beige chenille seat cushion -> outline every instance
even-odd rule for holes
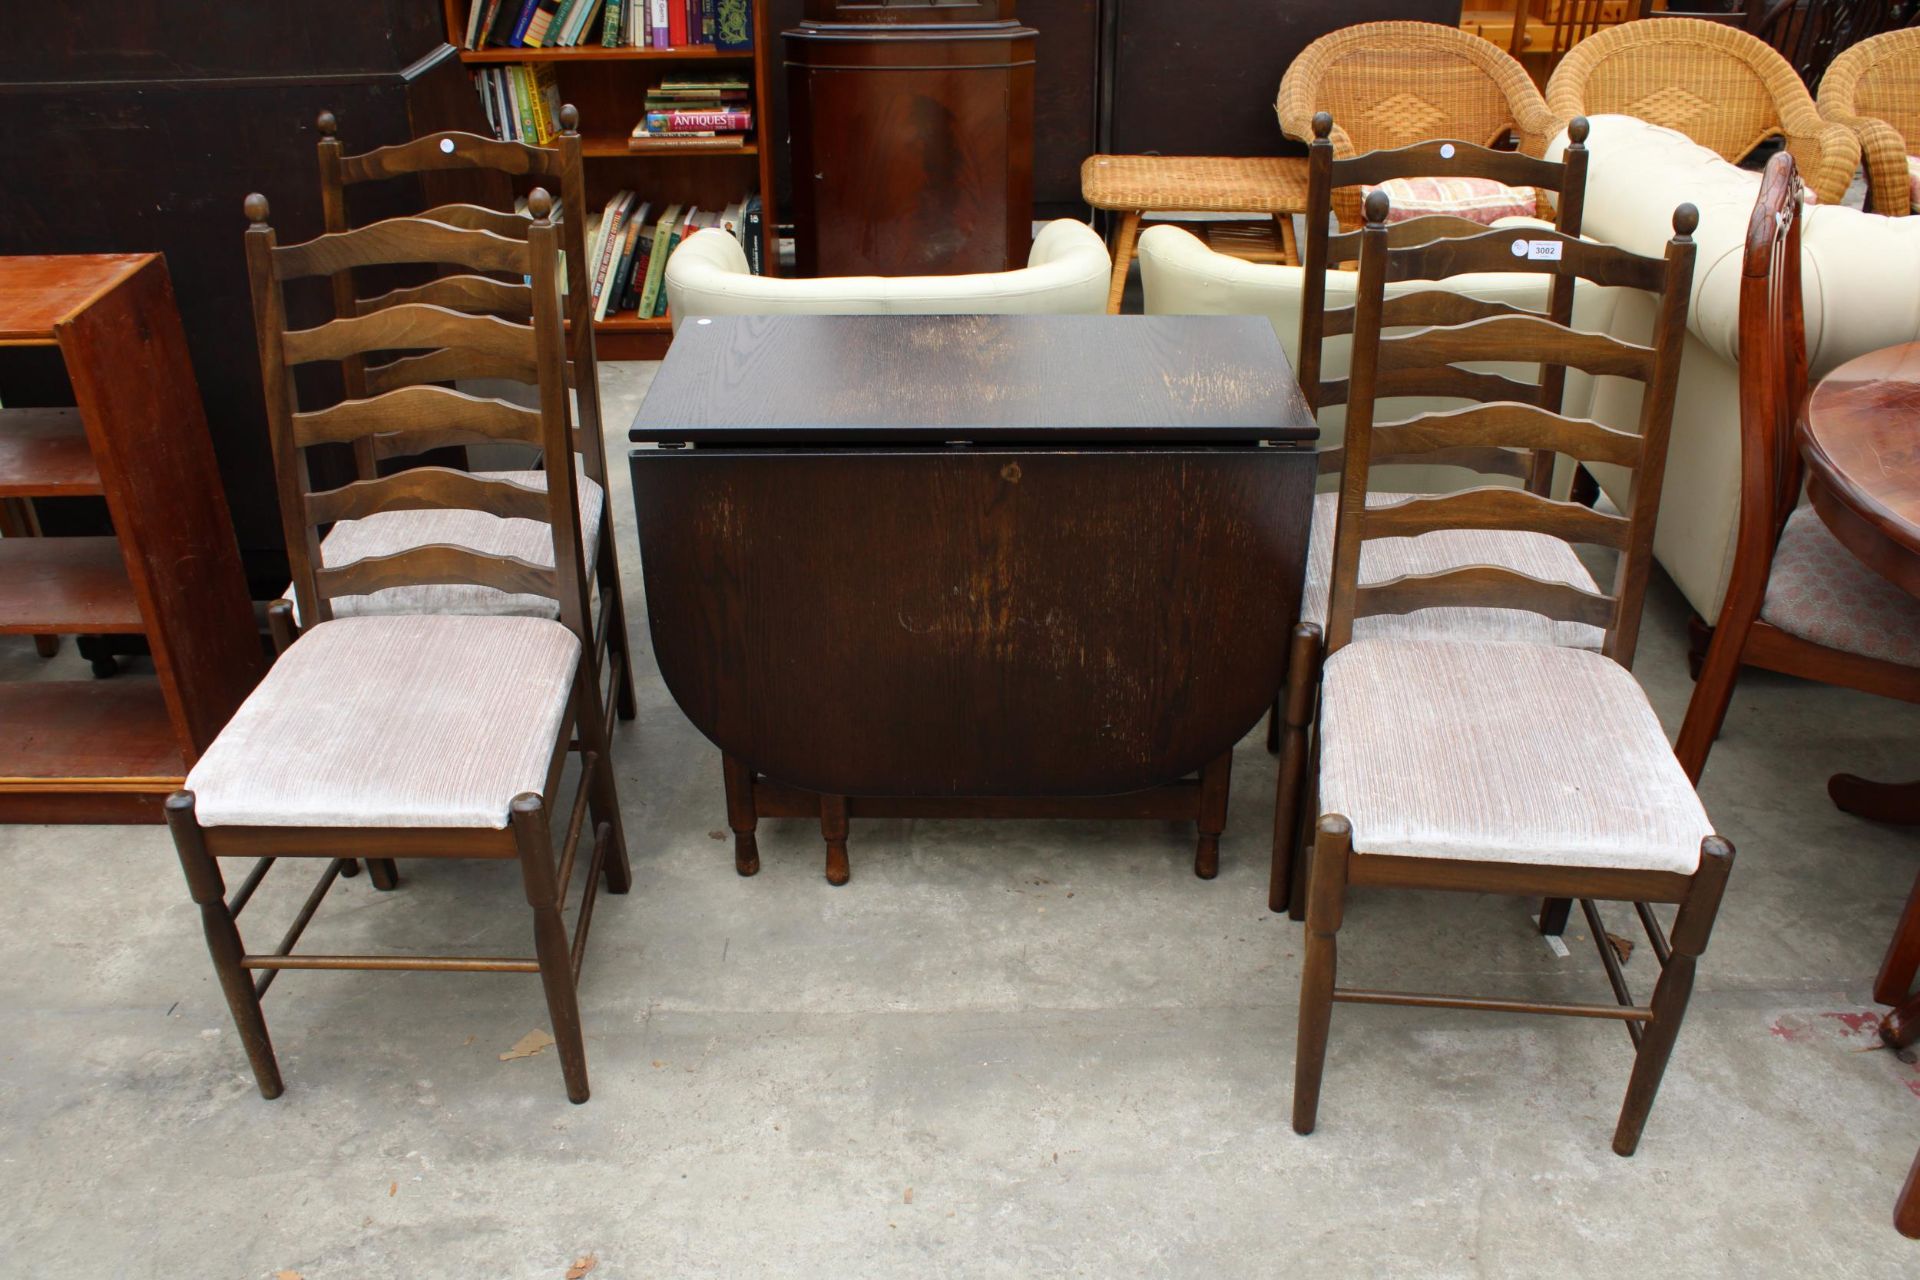
[[[1321,720],[1321,813],[1347,816],[1358,853],[1468,861],[1694,873],[1702,839],[1714,831],[1639,684],[1625,668],[1595,652],[1541,644],[1385,638],[1352,642],[1325,664]]]
[[[1567,583],[1590,592],[1599,589],[1568,543],[1546,534],[1495,530],[1441,530],[1414,537],[1374,538],[1362,543],[1359,581],[1370,586],[1403,575],[1429,574],[1470,564],[1493,564],[1546,581]],[[1403,615],[1375,615],[1355,619],[1354,638],[1409,637],[1422,636],[1519,641],[1599,650],[1604,642],[1604,632],[1588,624],[1555,620],[1527,610],[1481,607],[1430,608]],[[1330,492],[1315,497],[1300,619],[1326,627],[1338,497]],[[1384,507],[1417,495],[1370,492],[1368,507]]]
[[[414,547],[437,544],[461,546],[490,555],[517,557],[543,567],[554,564],[550,526],[543,521],[518,518],[505,519],[470,509],[384,511],[365,518],[336,522],[321,544],[322,567],[338,567],[365,558],[389,555]],[[469,584],[422,584],[388,588],[368,595],[334,598],[334,618],[412,613],[429,613],[558,618],[557,601],[542,595],[504,592],[492,587]],[[600,525],[604,516],[605,496],[601,486],[580,472],[578,477],[581,529],[585,574],[591,584],[596,564]],[[509,481],[544,492],[548,481],[544,470],[475,473],[481,478]],[[300,622],[296,601],[295,622]]]
[[[419,827],[505,828],[515,796],[543,791],[580,656],[579,642],[567,627],[546,619],[425,614],[334,620],[309,629],[280,657],[185,779],[201,826]]]

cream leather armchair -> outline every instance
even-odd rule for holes
[[[1588,237],[1655,256],[1664,250],[1675,206],[1690,201],[1701,210],[1692,306],[1655,543],[1656,556],[1702,618],[1717,618],[1732,564],[1737,522],[1741,436],[1737,382],[1738,291],[1746,226],[1759,187],[1759,174],[1741,169],[1677,132],[1621,115],[1591,117],[1589,173],[1582,230]],[[1887,218],[1836,205],[1808,208],[1803,225],[1803,273],[1811,375],[1816,378],[1858,354],[1920,336],[1920,218]],[[1150,313],[1268,314],[1291,357],[1298,334],[1301,269],[1243,263],[1214,254],[1175,229],[1158,228],[1141,239],[1142,273]],[[1576,297],[1575,324],[1643,343],[1652,332],[1651,304],[1633,291],[1583,290]],[[1636,426],[1640,388],[1618,379],[1569,376],[1566,409],[1627,430]],[[1409,468],[1379,477],[1379,488],[1436,491],[1474,482],[1467,472]],[[1538,285],[1512,277],[1464,277],[1449,286],[1540,307]],[[1331,306],[1352,295],[1352,278],[1331,272],[1328,293]],[[1595,467],[1596,478],[1617,503],[1626,497],[1621,476]],[[1345,339],[1328,340],[1328,377],[1344,370]],[[1322,414],[1323,444],[1338,442],[1341,410]],[[1549,160],[1561,157],[1564,133],[1547,150]],[[1385,405],[1396,416],[1419,407]]]
[[[1065,219],[1048,223],[1035,238],[1025,269],[996,273],[930,276],[791,279],[751,275],[744,251],[731,235],[715,229],[702,230],[681,244],[669,259],[664,276],[675,330],[689,316],[779,314],[1104,314],[1112,266],[1104,241],[1085,223]]]

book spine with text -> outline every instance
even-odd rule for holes
[[[747,52],[752,50],[754,44],[753,35],[752,0],[716,0],[715,46],[718,50],[728,52]]]
[[[671,38],[669,15],[670,0],[649,0],[651,11],[651,20],[652,46],[658,48],[670,48]]]
[[[646,128],[650,133],[669,134],[709,131],[746,131],[752,127],[752,113],[748,111],[649,111],[646,116]]]

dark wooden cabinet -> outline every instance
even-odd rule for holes
[[[313,121],[321,109],[333,110],[356,150],[446,127],[484,128],[477,96],[444,37],[442,10],[434,0],[336,0],[326,5],[184,5],[153,0],[72,0],[68,3],[8,6],[8,40],[0,43],[0,96],[8,116],[0,141],[0,254],[161,251],[166,256],[239,542],[254,591],[278,593],[287,580],[257,365],[228,356],[254,344],[242,247],[242,198],[252,190],[268,194],[283,240],[303,240],[322,231]],[[24,356],[0,367],[0,382],[10,405],[72,403],[59,366]],[[327,313],[324,291],[292,299],[298,324],[315,322]],[[418,193],[382,193],[399,213]]]
[[[789,77],[797,257],[800,275],[941,274],[1006,270],[1024,265],[1031,242],[1035,32],[1016,21],[1013,0],[811,0],[800,25],[783,34]]]

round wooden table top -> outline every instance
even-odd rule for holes
[[[1809,495],[1822,520],[1854,555],[1908,592],[1920,597],[1920,342],[1893,346],[1863,355],[1833,370],[1812,392],[1800,430],[1801,447],[1807,461]]]

